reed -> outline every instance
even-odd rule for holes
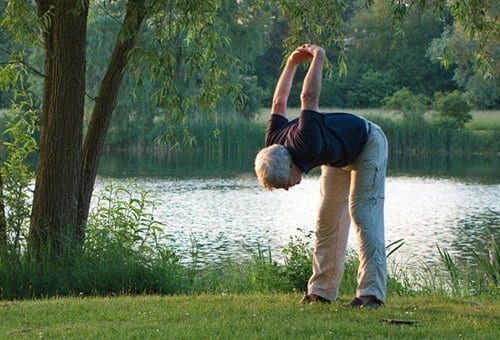
[[[431,119],[425,119],[410,121],[404,120],[399,117],[385,113],[371,114],[368,110],[360,113],[382,127],[390,143],[390,153],[395,154],[402,154],[422,156],[467,156],[474,155],[495,156],[500,150],[500,129],[492,124],[488,130],[468,128],[462,129],[446,129],[441,127]],[[213,122],[209,122],[199,119],[189,122],[189,130],[192,134],[196,143],[194,148],[223,154],[240,153],[254,153],[264,146],[264,140],[266,128],[266,123],[262,117],[252,121],[234,118],[228,118]]]
[[[500,149],[500,130],[479,131],[475,131],[468,129],[455,130],[442,128],[428,120],[404,121],[382,116],[367,116],[374,122],[382,127],[389,141],[391,154],[404,154],[420,156],[458,156],[481,155],[487,156],[496,155]]]
[[[434,119],[432,113],[419,120],[406,120],[390,111],[382,110],[343,110],[332,108],[325,111],[348,111],[370,119],[382,127],[389,140],[391,153],[396,154],[406,154],[424,156],[443,156],[496,155],[500,150],[500,115],[498,111],[478,112],[473,113],[474,119],[463,129],[442,128]],[[174,127],[166,135],[160,126],[152,126],[149,136],[141,136],[140,142],[136,137],[119,136],[120,142],[113,142],[113,137],[108,140],[107,149],[112,150],[121,149],[137,151],[138,149],[142,151],[150,149],[160,150],[171,149],[176,145],[175,152],[185,153],[194,150],[228,156],[255,154],[264,144],[266,124],[270,114],[263,110],[253,121],[235,116],[222,116],[215,119],[209,119],[205,117],[198,117],[187,120],[186,125]],[[291,108],[289,114],[290,120],[298,116],[300,110]],[[155,144],[155,141],[168,141],[165,143]]]
[[[203,119],[197,119],[190,121],[188,127],[190,133],[194,136],[195,144],[195,148],[225,153],[237,150],[240,152],[246,152],[256,150],[263,145],[265,133],[265,125],[252,120],[238,119],[235,116],[214,121],[210,121]]]

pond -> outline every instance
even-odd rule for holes
[[[306,238],[314,229],[317,203],[319,199],[319,172],[315,171],[304,177],[302,183],[288,191],[280,190],[265,192],[259,185],[252,170],[253,156],[243,153],[236,155],[211,155],[204,153],[189,152],[184,154],[160,154],[145,156],[107,154],[103,158],[96,187],[96,193],[109,181],[123,182],[130,177],[135,178],[138,185],[155,193],[157,198],[155,218],[163,223],[167,232],[173,235],[172,245],[185,259],[189,259],[193,248],[198,251],[198,260],[202,262],[216,262],[228,257],[247,257],[257,253],[258,249],[270,249],[273,259],[280,260],[282,256],[281,251],[293,237]],[[486,251],[493,236],[500,242],[500,157],[484,158],[452,159],[448,158],[426,159],[391,156],[386,187],[386,243],[402,239],[406,244],[395,253],[394,259],[398,262],[410,263],[435,262],[438,258],[437,244],[459,258],[468,256],[471,249]],[[356,248],[354,232],[350,232],[349,247]]]

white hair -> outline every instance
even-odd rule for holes
[[[279,144],[274,144],[259,151],[255,159],[255,171],[261,185],[267,190],[271,190],[277,187],[281,187],[285,185],[290,173],[291,156],[286,147]]]

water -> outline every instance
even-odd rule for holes
[[[259,247],[271,250],[274,259],[281,260],[281,251],[294,236],[303,237],[314,230],[317,203],[319,199],[319,182],[318,171],[306,176],[300,184],[287,192],[282,190],[267,192],[261,189],[252,171],[251,160],[247,158],[226,162],[209,155],[200,154],[183,158],[145,158],[109,156],[104,160],[96,190],[110,180],[122,182],[128,177],[135,177],[138,185],[157,194],[155,218],[165,224],[165,231],[173,235],[172,246],[188,260],[194,247],[198,251],[200,262],[213,262],[229,257],[247,257],[257,253]],[[396,162],[389,170],[386,186],[386,243],[404,238],[405,244],[395,255],[396,261],[407,263],[437,261],[438,255],[436,245],[448,250],[453,256],[467,257],[472,249],[485,250],[492,236],[499,241],[500,231],[500,175],[497,164],[498,160],[478,160],[460,168],[448,164],[448,170],[430,165],[437,173],[429,174],[428,162],[417,162],[425,169],[418,171],[417,165],[411,165],[408,172]],[[349,239],[349,246],[355,249],[356,243],[353,231]],[[404,164],[413,162],[405,160]]]

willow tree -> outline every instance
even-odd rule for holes
[[[162,84],[161,89],[151,96],[167,113],[172,124],[185,121],[192,107],[210,114],[215,114],[217,100],[237,92],[238,84],[227,83],[226,65],[235,61],[226,47],[230,42],[214,24],[224,1],[234,1],[242,6],[272,6],[279,9],[289,24],[290,36],[285,42],[288,50],[305,41],[318,43],[326,46],[337,45],[340,51],[338,62],[340,73],[347,72],[343,50],[342,15],[352,1],[321,0],[312,2],[281,0],[270,1],[256,0],[71,0],[36,0],[36,8],[31,0],[7,0],[0,19],[0,25],[18,35],[29,34],[43,37],[39,43],[44,49],[42,105],[41,111],[39,151],[28,244],[31,252],[36,255],[61,254],[66,248],[81,247],[85,237],[85,226],[103,144],[115,106],[122,78],[131,60],[147,69],[149,74]],[[493,1],[444,0],[432,1],[420,0],[392,1],[394,19],[401,20],[412,6],[431,6],[451,13],[464,28],[466,33],[481,42],[477,55],[487,54],[492,30],[498,29],[497,20],[491,20]],[[86,45],[87,26],[90,19],[98,13],[104,13],[114,18],[120,26],[108,64],[96,95],[86,94],[86,53],[92,47]],[[91,95],[95,102],[84,137],[85,95]],[[179,78],[188,79],[196,85],[196,90],[188,94],[181,92],[176,83]],[[370,6],[374,0],[366,0],[366,6]],[[141,34],[147,29],[148,35]]]
[[[203,105],[215,101],[226,88],[218,81],[224,77],[224,64],[229,59],[215,53],[222,50],[223,42],[212,27],[218,7],[218,1],[160,1],[130,0],[125,2],[95,1],[91,4],[120,21],[120,27],[112,53],[98,91],[94,98],[93,109],[84,139],[84,113],[86,90],[86,30],[90,7],[89,0],[37,0],[36,4],[43,37],[44,59],[44,86],[40,136],[39,153],[28,243],[31,251],[37,256],[48,253],[59,254],[66,249],[81,246],[85,237],[85,226],[102,149],[124,73],[133,53],[146,66],[156,71],[155,76],[162,79],[164,90],[161,96],[161,103],[168,106],[172,115],[181,116],[183,103],[178,103],[183,94],[176,93],[172,65],[189,60],[188,73],[196,73],[200,84],[198,93],[194,94]],[[145,24],[155,31],[155,41],[164,44],[165,50],[171,54],[156,55],[150,50],[137,51],[137,43]]]

